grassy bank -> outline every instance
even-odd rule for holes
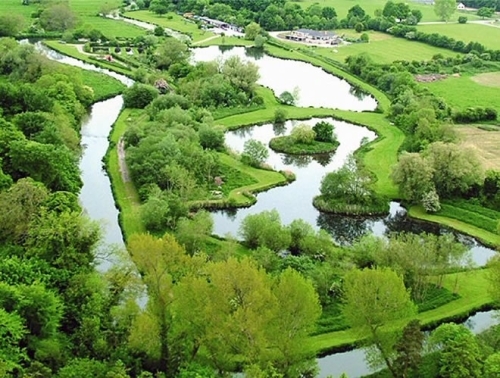
[[[500,49],[500,27],[470,23],[464,24],[452,23],[444,24],[419,25],[417,30],[427,33],[436,33],[448,36],[466,43],[473,41],[474,42],[478,42],[490,49]]]
[[[492,299],[488,292],[489,282],[487,277],[488,271],[484,269],[452,274],[446,276],[444,282],[444,287],[453,292],[457,292],[461,297],[435,309],[423,312],[415,317],[420,320],[422,325],[430,327],[446,321],[464,317],[493,303]],[[360,340],[359,335],[351,329],[341,331],[326,333],[311,337],[311,341],[312,347],[317,354],[322,354],[355,346]],[[397,326],[404,326],[411,318],[404,319],[397,323]],[[455,290],[455,283],[458,278],[458,290]]]
[[[82,81],[84,85],[88,86],[92,88],[94,93],[94,101],[96,102],[104,100],[115,96],[122,93],[126,86],[116,79],[104,74],[97,72],[85,70],[81,70]]]
[[[411,217],[433,223],[438,223],[456,230],[463,233],[474,237],[483,243],[492,247],[497,248],[500,246],[500,235],[474,225],[471,222],[475,223],[479,214],[472,214],[472,212],[449,205],[445,205],[444,209],[437,215],[429,214],[420,206],[414,206],[410,208],[408,213]]]
[[[107,169],[111,182],[115,202],[119,211],[119,222],[126,241],[132,234],[137,233],[145,232],[140,216],[140,200],[134,185],[132,182],[124,182],[120,170],[117,145],[120,139],[127,129],[128,125],[128,119],[136,120],[140,115],[138,110],[124,109],[115,123],[109,138],[110,144],[106,157]]]

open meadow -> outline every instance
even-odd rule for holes
[[[441,24],[419,25],[418,30],[427,33],[438,33],[467,43],[472,41],[481,43],[490,49],[500,49],[500,26],[492,26],[474,23],[461,24],[455,23],[450,23],[446,24]]]
[[[100,30],[107,38],[118,37],[133,38],[145,34],[145,30],[134,25],[120,21],[113,20],[98,16],[97,14],[106,3],[100,0],[69,0],[68,4],[77,16],[80,26],[88,25],[91,28]],[[39,4],[22,5],[21,0],[2,0],[0,3],[0,14],[16,14],[20,15],[24,18],[25,26],[28,27],[32,21],[31,14],[39,9]],[[114,2],[117,9],[120,4],[119,2]]]
[[[449,77],[443,80],[437,81],[430,83],[421,83],[438,96],[443,97],[452,107],[456,107],[462,109],[469,107],[474,107],[478,106],[495,108],[500,113],[500,102],[497,100],[500,92],[500,86],[494,86],[494,83],[500,81],[500,73],[490,73],[471,76],[466,75],[459,77]]]
[[[485,169],[489,169],[500,170],[500,127],[495,131],[493,127],[490,131],[478,127],[475,125],[469,125],[465,126],[457,126],[457,130],[461,138],[461,145],[473,149],[476,153]]]
[[[349,9],[358,4],[364,9],[366,13],[372,16],[377,9],[383,9],[383,8],[387,0],[305,0],[301,1],[295,1],[303,7],[306,8],[315,3],[317,3],[324,7],[325,6],[331,6],[335,8],[340,19],[345,17],[347,14]],[[409,6],[413,9],[417,9],[421,11],[423,15],[422,22],[429,22],[440,21],[438,16],[435,15],[433,5],[428,5],[420,4],[412,1],[408,1]],[[452,18],[454,21],[461,15],[467,16],[469,20],[479,19],[479,17],[473,13],[465,11],[456,11]]]
[[[418,60],[430,60],[435,54],[441,54],[446,57],[452,57],[457,55],[457,53],[449,50],[431,46],[427,44],[394,37],[388,34],[374,31],[368,31],[369,43],[357,43],[341,46],[316,47],[310,46],[308,47],[323,56],[344,62],[348,56],[366,53],[372,58],[375,63],[384,64],[389,64],[397,60],[405,60],[409,61]],[[344,34],[349,37],[357,38],[360,35],[352,30],[340,30],[335,31],[340,35]],[[286,43],[299,47],[303,47],[308,45],[286,41]]]

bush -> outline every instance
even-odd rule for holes
[[[220,128],[212,127],[205,125],[200,128],[198,132],[200,143],[203,148],[208,149],[221,150],[224,145],[224,131]]]
[[[161,37],[165,35],[165,31],[164,28],[158,25],[158,26],[155,27],[154,31],[154,35],[158,37]]]
[[[126,89],[123,94],[124,102],[124,106],[130,108],[136,108],[143,109],[156,98],[159,94],[158,90],[152,86],[144,84],[139,84],[135,83],[132,87]]]
[[[279,108],[276,108],[274,116],[274,122],[278,124],[281,124],[285,122],[287,118],[287,111],[283,109]]]
[[[459,16],[461,17],[458,17],[458,23],[463,24],[467,23],[468,20],[467,17],[463,16]]]
[[[422,198],[422,204],[427,213],[435,213],[441,210],[441,207],[439,197],[435,190],[434,189],[424,194]]]
[[[294,143],[312,144],[316,137],[316,134],[311,127],[305,124],[301,124],[295,127],[294,127],[291,133],[291,137]]]
[[[457,111],[452,115],[453,120],[457,123],[470,123],[482,121],[493,121],[497,119],[497,113],[496,109],[491,108],[477,107],[471,107],[461,111]]]
[[[323,121],[320,122],[316,123],[314,127],[312,129],[316,134],[315,140],[320,141],[327,142],[331,142],[334,140],[334,136],[333,132],[335,127],[331,124],[327,122]]]
[[[265,211],[258,214],[249,215],[242,221],[239,232],[246,244],[251,248],[266,247],[273,251],[278,252],[288,249],[291,243],[291,236],[288,228],[283,226],[278,212],[275,209],[270,211]]]
[[[360,37],[360,41],[366,43],[370,42],[369,41],[369,35],[366,33],[362,33]]]

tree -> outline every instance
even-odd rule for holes
[[[201,125],[198,131],[198,134],[201,146],[206,149],[221,150],[224,148],[224,139],[225,141],[224,129],[220,127],[216,127],[205,125]]]
[[[27,358],[21,350],[20,343],[26,331],[25,327],[24,327],[22,318],[17,313],[9,313],[2,308],[0,308],[0,373],[3,369],[5,373],[9,373],[18,368],[20,363],[23,358]]]
[[[447,378],[467,378],[482,377],[482,357],[476,339],[470,330],[464,326],[451,323],[446,323],[438,327],[431,335],[429,342],[438,352],[439,358],[439,369],[440,377]]]
[[[250,139],[245,142],[243,151],[241,156],[243,161],[248,164],[254,166],[259,166],[264,163],[267,158],[268,158],[269,154],[268,148],[261,142],[254,139]]]
[[[77,18],[74,13],[66,3],[55,3],[44,10],[40,15],[40,23],[43,28],[49,31],[56,31],[63,32],[66,30],[74,28],[77,22]]]
[[[482,7],[478,9],[477,14],[479,16],[483,18],[481,19],[492,17],[495,12],[495,9],[493,8],[486,7]]]
[[[344,292],[345,304],[343,308],[343,313],[349,326],[358,332],[364,337],[368,336],[367,342],[374,345],[389,370],[396,377],[396,372],[390,357],[394,346],[394,336],[387,330],[382,329],[383,326],[395,321],[414,315],[417,307],[411,301],[409,291],[405,288],[402,278],[389,268],[376,268],[374,269],[352,270],[347,273],[344,279]]]
[[[254,40],[254,45],[255,47],[260,49],[263,48],[264,44],[267,42],[267,38],[259,34],[259,35],[256,36]]]
[[[229,81],[232,85],[245,92],[249,93],[253,92],[256,83],[259,78],[259,74],[257,65],[251,62],[244,62],[239,56],[232,56],[225,60],[221,68],[221,72]]]
[[[161,16],[161,15],[166,14],[169,10],[170,4],[171,6],[170,0],[152,0],[149,7],[149,10]]]
[[[434,11],[437,16],[443,21],[449,21],[449,20],[455,11],[457,6],[455,0],[435,0],[434,3]]]
[[[484,377],[487,378],[499,378],[500,376],[500,352],[497,352],[487,357],[484,363]]]
[[[419,153],[409,153],[405,152],[400,155],[397,165],[393,169],[391,176],[392,180],[398,187],[399,192],[401,196],[414,203],[420,203],[420,202],[425,194],[433,190],[434,185],[432,181],[433,175],[433,168]]]
[[[126,89],[123,94],[124,102],[124,107],[143,109],[153,101],[159,94],[158,90],[154,87],[146,84],[135,83],[134,85]]]
[[[280,102],[285,105],[295,105],[295,103],[296,99],[294,98],[293,94],[288,91],[285,91],[281,93],[279,97]]]
[[[191,53],[186,43],[182,42],[175,38],[169,38],[157,48],[155,53],[156,67],[160,69],[167,70],[171,66],[178,63],[182,63],[183,64],[187,62],[189,58]]]
[[[212,234],[214,222],[211,213],[204,211],[199,211],[190,219],[184,218],[179,220],[176,231],[176,237],[178,241],[186,250],[191,255],[200,251],[204,245],[203,242]]]
[[[25,21],[23,17],[15,14],[5,14],[0,16],[0,37],[13,37],[17,35],[24,27]]]
[[[326,6],[322,8],[322,15],[325,19],[329,20],[334,18],[337,17],[337,13],[335,9],[334,8],[329,6]]]
[[[281,224],[281,220],[278,212],[274,209],[270,211],[264,211],[260,213],[247,215],[241,223],[239,232],[245,242],[250,248],[265,247],[277,252],[285,250],[290,246],[291,238],[289,230]]]
[[[423,332],[421,331],[420,320],[412,320],[406,325],[400,338],[395,347],[396,356],[394,360],[394,368],[398,375],[396,376],[406,378],[412,372],[416,370],[420,365],[422,358],[425,337]]]
[[[259,35],[261,31],[261,29],[260,25],[254,22],[252,22],[245,27],[245,39],[253,41]]]

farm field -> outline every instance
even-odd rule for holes
[[[428,33],[438,33],[467,43],[473,41],[481,43],[490,49],[500,49],[500,26],[492,26],[470,23],[464,24],[450,23],[448,24],[441,24],[419,25],[418,30]]]
[[[166,15],[160,16],[147,10],[136,11],[127,12],[123,15],[127,17],[154,24],[177,31],[184,33],[190,36],[194,42],[201,41],[215,35],[209,31],[198,29],[197,25],[188,21],[181,16],[173,13],[170,13]]]
[[[441,54],[446,57],[451,56],[456,56],[457,53],[449,50],[431,46],[426,44],[394,37],[385,33],[370,31],[368,34],[370,38],[370,43],[357,43],[343,46],[327,47],[316,47],[308,46],[317,53],[323,56],[344,62],[348,56],[366,53],[370,55],[374,62],[383,64],[390,63],[397,60],[421,60],[430,59],[437,54]],[[350,37],[357,37],[360,35],[350,30],[336,30],[339,35],[345,34]],[[290,42],[285,42],[293,45],[303,47],[307,45]]]
[[[474,125],[468,125],[466,126],[460,126],[456,128],[462,140],[461,145],[475,150],[484,168],[489,169],[500,170],[500,154],[498,153],[500,150],[500,128],[496,131],[489,131],[481,129]]]
[[[69,4],[72,10],[77,14],[80,26],[88,25],[92,28],[100,30],[107,38],[120,37],[133,38],[145,34],[145,30],[134,25],[97,16],[97,14],[103,5],[106,4],[99,0],[69,0]],[[0,14],[18,14],[24,17],[26,26],[29,26],[32,20],[30,15],[40,7],[36,4],[32,4],[28,6],[22,5],[20,0],[4,0],[0,2]],[[116,2],[117,9],[120,2]]]
[[[453,107],[462,108],[479,106],[496,108],[500,112],[500,103],[498,99],[500,88],[489,85],[480,84],[476,81],[484,78],[483,74],[473,76],[449,77],[443,80],[430,83],[421,83],[438,96],[442,97]],[[488,74],[490,78],[500,78],[500,73]]]
[[[331,6],[335,8],[340,19],[346,16],[350,8],[357,4],[361,6],[370,17],[374,15],[375,10],[383,8],[387,0],[355,0],[357,1],[349,0],[303,0],[305,1],[297,1],[304,9],[315,3],[317,3],[324,7],[325,6]],[[432,5],[424,5],[409,1],[408,3],[412,9],[417,9],[421,11],[423,15],[422,22],[429,22],[440,21],[438,17],[434,14],[434,9]],[[462,11],[456,11],[452,18],[454,21],[461,15],[467,16],[469,20],[479,19],[481,18],[473,13]]]

